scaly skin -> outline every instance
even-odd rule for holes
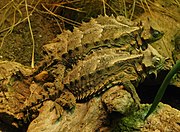
[[[160,39],[164,34],[152,28],[150,29],[145,29],[141,26],[140,26],[126,18],[121,16],[116,17],[100,16],[96,19],[92,19],[87,23],[83,23],[79,28],[74,28],[73,32],[68,31],[64,31],[61,35],[58,36],[56,40],[51,43],[44,46],[44,53],[46,53],[47,61],[45,62],[45,66],[40,69],[46,70],[53,75],[55,79],[54,82],[57,89],[61,90],[65,88],[69,89],[75,96],[77,100],[81,100],[98,95],[102,92],[109,88],[117,82],[116,84],[127,82],[126,78],[134,83],[139,83],[136,78],[140,78],[141,73],[136,73],[143,70],[142,65],[140,64],[148,62],[146,69],[150,69],[151,65],[156,72],[156,67],[153,63],[153,60],[156,59],[161,60],[161,57],[154,55],[152,48],[148,48],[150,43]],[[147,36],[146,37],[142,35],[144,32]],[[145,51],[141,51],[142,48]],[[146,50],[148,54],[145,53]],[[124,68],[122,71],[122,67]],[[128,77],[132,77],[131,79]]]

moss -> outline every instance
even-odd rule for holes
[[[126,131],[131,132],[140,131],[140,129],[144,124],[144,118],[147,112],[150,107],[150,105],[148,104],[143,104],[141,105],[139,110],[134,112],[131,114],[120,119],[117,125],[113,131],[113,132]]]

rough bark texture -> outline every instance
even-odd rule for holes
[[[28,132],[35,132],[43,130],[43,131],[60,132],[69,132],[67,131],[76,132],[88,132],[93,131],[91,132],[100,131],[108,131],[112,130],[113,127],[109,119],[109,114],[113,112],[118,112],[123,115],[123,114],[128,112],[134,105],[134,101],[130,94],[121,87],[116,86],[116,87],[110,89],[102,95],[107,97],[96,97],[92,99],[89,102],[85,103],[77,103],[74,109],[70,111],[64,111],[60,114],[56,114],[63,109],[55,107],[55,103],[51,101],[47,101],[43,103],[43,107],[40,109],[40,113],[38,117],[34,120],[33,120],[28,129]],[[113,94],[113,97],[110,96]]]
[[[168,105],[160,103],[159,107],[155,113],[154,111],[154,115],[153,113],[146,121],[145,124],[142,129],[140,130],[144,132],[146,131],[151,132],[158,131],[171,132],[169,131],[174,132],[179,132],[180,130],[180,111],[179,111],[176,109],[175,109]]]

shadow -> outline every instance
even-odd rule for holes
[[[161,84],[167,73],[168,72],[162,72],[160,73],[159,73],[157,78],[156,78],[152,75],[145,79],[145,80],[142,84],[141,83],[137,89],[137,92],[141,100],[141,103],[152,103],[157,92],[161,85]],[[161,101],[162,102],[171,106],[176,109],[180,110],[180,97],[179,99],[180,92],[180,88],[170,85],[169,85],[166,90],[164,95]]]

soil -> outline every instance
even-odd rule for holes
[[[5,35],[7,31],[1,32],[1,40],[4,38],[0,52],[0,56],[2,60],[15,61],[25,65],[30,66],[31,62],[32,52],[32,39],[27,21],[25,21],[14,27],[12,32],[6,36],[7,37],[3,36]],[[33,34],[35,42],[35,63],[36,63],[41,60],[42,56],[42,46],[47,43],[51,40],[56,37],[56,35],[60,33],[60,30],[57,24],[55,19],[50,18],[48,15],[44,15],[36,12],[37,13],[33,13],[33,14],[30,18],[32,29]],[[13,17],[9,17],[6,21],[9,22],[13,21]],[[18,19],[23,19],[21,18],[15,18]],[[0,3],[3,4],[3,2]]]

